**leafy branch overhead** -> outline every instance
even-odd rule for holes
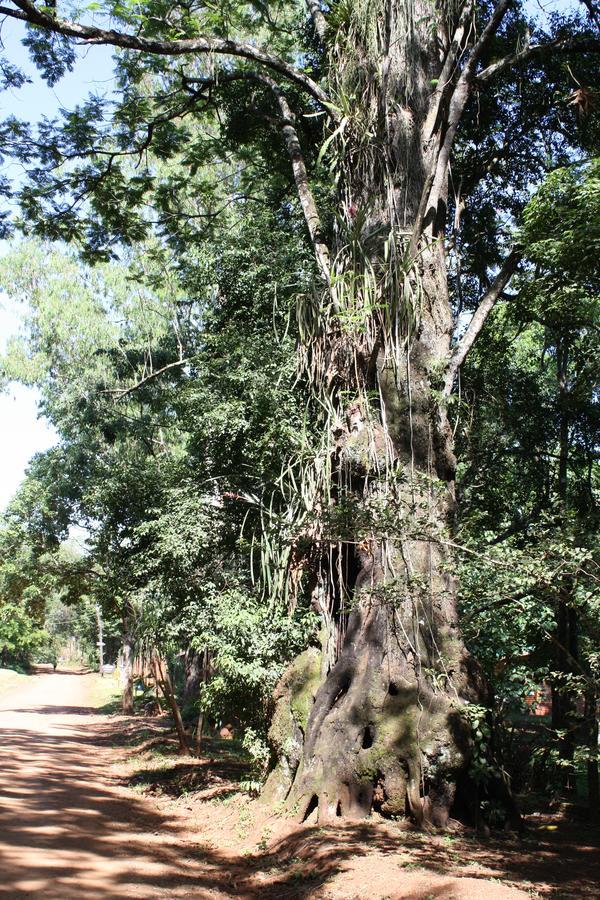
[[[310,181],[314,162],[302,148],[302,137],[295,127],[298,113],[310,115],[315,102],[335,128],[323,146],[345,131],[350,121],[327,67],[334,65],[336,12],[330,25],[317,3],[307,4],[321,51],[298,67],[296,52],[268,18],[259,12],[249,17],[241,10],[227,20],[201,8],[196,11],[151,9],[144,16],[124,6],[83,10],[82,21],[64,19],[54,10],[26,0],[2,8],[4,14],[33,26],[29,40],[45,40],[55,35],[87,44],[102,43],[135,53],[184,58],[189,71],[159,68],[168,86],[154,95],[135,87],[137,62],[127,55],[119,63],[132,82],[112,123],[102,126],[106,105],[97,97],[68,118],[61,129],[45,124],[37,141],[13,120],[4,126],[5,147],[30,162],[37,154],[44,165],[32,173],[36,185],[22,191],[22,206],[33,227],[51,237],[75,238],[85,220],[87,254],[112,252],[108,231],[119,233],[121,240],[139,240],[154,220],[135,211],[150,204],[158,214],[155,224],[168,229],[169,218],[185,214],[170,208],[168,188],[145,156],[151,150],[160,160],[180,155],[185,146],[184,162],[196,168],[195,158],[208,159],[214,150],[214,128],[223,111],[235,116],[242,111],[248,97],[230,96],[226,86],[242,80],[262,82],[274,91],[298,194],[323,278],[331,283],[331,243]],[[409,261],[417,254],[424,227],[433,238],[436,232],[434,212],[440,203],[456,131],[470,98],[485,89],[488,82],[515,66],[519,70],[546,53],[593,54],[600,48],[597,38],[584,27],[579,35],[550,36],[537,42],[513,34],[511,2],[500,0],[488,17],[466,2],[440,34],[442,62],[439,78],[433,79],[420,133],[428,148],[425,177],[415,221],[405,251]],[[56,47],[42,46],[37,58],[41,65],[55,54],[57,65],[73,66],[72,44],[68,41]],[[203,114],[203,127],[212,130],[191,147],[185,119]],[[121,28],[104,28],[86,21],[95,18],[97,12],[114,20]],[[516,40],[518,49],[497,58],[498,35],[505,29],[500,42],[508,47]],[[258,70],[237,69],[237,60],[260,65]],[[199,78],[189,74],[200,64],[209,72]],[[191,220],[210,216],[210,211],[188,214]],[[264,46],[251,35],[257,24]],[[119,126],[118,146],[114,147],[114,122]],[[133,171],[126,160],[138,158]],[[221,35],[239,31],[239,39]],[[90,160],[77,168],[77,160]]]

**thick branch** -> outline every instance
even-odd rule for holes
[[[490,65],[476,76],[477,84],[483,85],[510,68],[526,63],[533,59],[554,53],[600,53],[600,39],[590,38],[584,40],[575,38],[559,39],[542,44],[531,45],[513,53]]]
[[[418,212],[409,247],[409,257],[413,257],[416,252],[428,210],[437,208],[438,202],[443,193],[451,151],[459,124],[466,106],[472,85],[475,79],[475,69],[483,51],[500,26],[512,0],[498,0],[490,18],[472,49],[462,72],[450,97],[445,125],[445,129],[440,127],[437,134],[436,143],[432,153],[429,173],[423,189]],[[445,95],[440,98],[440,102],[445,99]],[[462,26],[466,26],[466,17]],[[435,111],[437,119],[439,111]]]
[[[475,67],[490,40],[497,32],[508,9],[513,0],[498,0],[490,18],[483,30],[479,38],[474,45],[466,65],[465,69],[471,77],[474,72]]]
[[[81,24],[57,18],[40,10],[29,0],[11,0],[18,9],[0,6],[0,14],[32,24],[52,32],[83,40],[88,44],[109,45],[132,50],[167,56],[194,54],[214,54],[241,57],[261,64],[299,85],[325,107],[330,115],[329,97],[316,82],[283,59],[273,55],[251,44],[223,38],[202,36],[188,39],[160,40]]]
[[[498,0],[490,18],[472,49],[449,102],[445,130],[439,129],[437,147],[433,150],[430,172],[425,184],[417,218],[418,230],[415,226],[410,249],[415,253],[427,212],[436,208],[443,193],[450,156],[458,126],[464,112],[473,85],[481,86],[510,67],[524,63],[536,57],[553,52],[573,53],[578,52],[600,52],[600,39],[591,38],[584,40],[574,38],[560,39],[544,44],[527,47],[508,55],[477,74],[476,69],[483,53],[492,38],[497,32],[513,0]],[[439,108],[434,111],[437,120],[445,96],[439,96]],[[435,125],[430,113],[427,124]]]
[[[321,8],[319,0],[306,0],[308,9],[312,19],[316,33],[322,42],[324,42],[327,30],[327,21]]]
[[[276,97],[282,117],[282,129],[288,152],[291,160],[293,173],[297,191],[319,266],[326,282],[330,283],[330,258],[329,249],[323,237],[320,216],[310,186],[304,158],[296,129],[294,125],[295,117],[281,88],[274,80],[267,76],[261,75],[256,77],[270,87]]]
[[[446,55],[436,88],[431,97],[426,121],[422,132],[426,140],[430,139],[436,127],[441,109],[451,90],[453,78],[466,42],[468,39],[467,26],[473,12],[473,1],[469,0],[464,6]]]
[[[330,256],[328,247],[323,238],[322,227],[319,213],[309,183],[305,163],[296,129],[293,124],[294,118],[286,99],[278,85],[273,83],[273,88],[279,104],[283,119],[283,132],[291,162],[298,195],[318,262],[326,282],[330,283]]]
[[[436,171],[432,193],[434,203],[438,195],[438,184],[445,176],[456,131],[467,103],[477,64],[485,48],[497,31],[510,5],[513,0],[499,0],[489,20],[472,49],[457,84],[450,102],[446,130],[437,160]]]
[[[460,368],[486,321],[497,300],[512,276],[521,258],[520,250],[513,249],[504,262],[488,291],[484,296],[473,316],[466,331],[457,346],[451,358],[446,371],[443,393],[444,396],[449,396],[452,390],[454,380]]]
[[[236,72],[228,72],[217,75],[214,79],[200,78],[195,79],[184,77],[184,85],[195,85],[201,88],[215,86],[219,83],[240,80],[254,80],[267,86],[274,95],[282,117],[275,122],[281,126],[292,165],[292,169],[298,195],[318,263],[326,282],[330,282],[330,256],[329,249],[323,237],[321,219],[310,186],[304,158],[295,125],[295,116],[280,85],[267,75],[251,71],[240,70]]]

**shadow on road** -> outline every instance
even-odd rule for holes
[[[563,877],[557,872],[555,897],[595,897],[594,846],[556,844],[551,837],[539,841],[536,848],[503,842],[490,842],[485,846],[466,838],[433,847],[430,838],[409,831],[392,835],[365,823],[336,828],[302,827],[271,848],[247,857],[232,855],[200,843],[180,819],[169,819],[118,782],[108,769],[126,719],[98,716],[91,707],[63,704],[43,704],[39,695],[35,706],[27,707],[21,698],[17,709],[0,711],[0,896],[111,900],[129,897],[258,898],[307,900],[349,860],[369,853],[396,854],[405,847],[415,864],[445,875],[474,855],[494,874],[517,881],[542,882],[548,880],[548,865],[564,859]],[[402,883],[402,871],[396,866],[397,884],[390,883],[391,894]],[[217,807],[207,807],[211,816],[221,815]],[[571,890],[576,877],[578,894]]]

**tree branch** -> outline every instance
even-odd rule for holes
[[[319,0],[306,0],[307,6],[313,22],[315,30],[321,42],[324,42],[328,26],[326,19],[320,5]]]
[[[157,370],[156,369],[129,388],[125,389],[104,390],[99,393],[103,393],[115,395],[114,399],[115,403],[136,391],[143,386],[168,370],[185,365],[191,361],[188,359],[183,359],[168,364]]]
[[[437,208],[439,198],[442,194],[446,178],[451,152],[458,126],[467,103],[471,88],[475,78],[475,69],[483,51],[500,26],[512,0],[498,0],[490,18],[472,49],[449,100],[445,129],[439,127],[428,173],[423,189],[408,252],[409,258],[415,256],[428,211]],[[442,103],[446,99],[443,85],[438,108],[435,114],[437,120]],[[461,41],[460,28],[466,26],[467,19],[460,17],[457,33]],[[458,61],[459,49],[453,51]]]
[[[424,140],[429,140],[433,134],[437,124],[440,110],[450,91],[454,74],[468,37],[467,32],[467,24],[473,12],[473,0],[468,0],[464,6],[446,55],[436,88],[430,99],[429,109],[423,130]]]
[[[521,258],[521,251],[514,248],[507,257],[491,285],[481,301],[471,320],[467,329],[458,344],[447,366],[444,384],[443,395],[447,397],[451,393],[454,381],[459,369],[484,325],[499,296],[512,276]]]
[[[575,38],[568,38],[564,39],[558,39],[543,44],[531,45],[520,51],[517,51],[490,65],[476,76],[476,83],[482,85],[486,84],[495,77],[508,69],[525,63],[537,57],[541,57],[553,53],[581,53],[585,52],[600,53],[600,39],[590,38],[583,40]]]
[[[469,77],[473,75],[477,63],[491,38],[496,34],[508,9],[513,0],[498,0],[490,18],[483,30],[479,38],[474,45],[467,62],[465,69],[469,72]]]
[[[315,81],[280,57],[271,54],[251,44],[223,38],[202,36],[186,39],[163,40],[124,33],[81,24],[57,18],[40,10],[31,0],[12,0],[17,9],[1,5],[0,14],[32,24],[51,32],[83,40],[87,44],[107,45],[159,55],[170,56],[193,54],[214,54],[241,57],[261,64],[299,85],[324,107],[330,116],[335,117],[328,105],[330,101],[329,96]]]
[[[536,585],[515,595],[499,598],[482,605],[463,616],[463,623],[468,624],[477,616],[492,609],[494,609],[519,602],[531,596],[538,585]]]
[[[476,65],[488,43],[496,33],[510,5],[513,0],[499,0],[490,18],[472,49],[451,98],[448,113],[446,130],[436,162],[434,181],[431,192],[433,205],[437,204],[437,199],[446,173],[452,147],[458,126],[467,103],[471,87],[474,80]]]
[[[329,249],[323,237],[322,227],[320,217],[309,182],[304,158],[295,125],[295,117],[281,88],[273,79],[265,75],[256,75],[258,80],[266,84],[273,92],[278,103],[282,118],[282,129],[291,163],[297,191],[317,260],[325,281],[329,284],[331,280],[331,270]]]
[[[282,118],[275,121],[281,126],[291,163],[296,188],[318,264],[326,282],[330,283],[330,256],[329,249],[323,237],[321,219],[310,186],[304,158],[295,125],[295,116],[280,85],[268,75],[249,70],[240,70],[236,72],[220,73],[213,78],[190,78],[183,76],[184,85],[206,87],[216,86],[220,83],[241,80],[254,80],[268,87],[277,101]]]

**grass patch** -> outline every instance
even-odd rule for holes
[[[90,693],[90,705],[97,709],[98,713],[109,715],[120,712],[121,708],[121,701],[122,693],[118,675],[116,672],[114,674],[101,676],[98,674],[94,674]]]

